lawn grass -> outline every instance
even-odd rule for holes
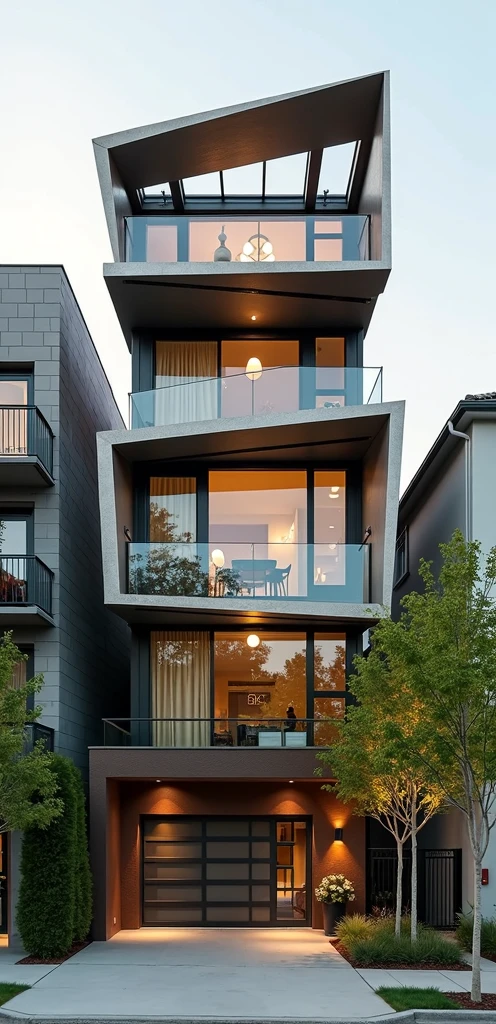
[[[4,1004],[17,995],[30,988],[30,986],[24,985],[19,985],[12,983],[0,983],[0,1005]]]
[[[459,1004],[448,998],[436,988],[423,988],[391,987],[381,986],[376,991],[377,995],[381,996],[395,1011],[402,1011],[424,1009],[460,1009]]]

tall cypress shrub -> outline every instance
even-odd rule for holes
[[[58,796],[63,800],[64,812],[45,829],[33,827],[27,830],[24,835],[21,860],[21,878],[17,911],[17,921],[24,947],[32,955],[45,958],[64,955],[72,947],[74,931],[77,818],[77,796],[71,761],[59,755],[53,755],[52,770],[56,774],[58,785]]]
[[[80,773],[70,760],[60,755],[53,755],[52,770],[57,775],[58,793],[64,804],[63,814],[45,829],[34,827],[27,830],[24,835],[21,862],[21,879],[17,912],[17,920],[23,944],[30,954],[42,958],[62,956],[70,950],[74,942],[86,939],[91,921],[91,882],[86,831],[85,799]]]
[[[81,942],[85,940],[90,928],[92,917],[92,882],[90,869],[87,836],[86,805],[84,789],[80,773],[76,767],[72,765],[73,775],[77,799],[77,838],[76,861],[75,898],[74,931],[74,942]]]

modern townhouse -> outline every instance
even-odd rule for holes
[[[119,706],[126,708],[129,652],[128,628],[103,606],[102,573],[96,461],[96,431],[121,428],[122,418],[66,275],[62,266],[0,267],[0,630],[13,632],[14,640],[29,658],[19,666],[12,684],[17,686],[35,673],[44,673],[44,686],[38,698],[44,709],[38,724],[29,727],[29,744],[43,738],[48,748],[71,757],[88,778],[88,746],[100,737],[102,716]],[[1,836],[0,929],[5,941],[17,939],[15,917],[21,836]]]
[[[389,76],[380,74],[121,132],[93,142],[114,260],[103,273],[132,356],[131,427],[99,433],[98,450],[105,604],[130,626],[132,634],[131,703],[125,718],[117,709],[106,719],[104,744],[90,749],[91,846],[95,884],[94,938],[106,939],[122,928],[146,926],[321,926],[321,913],[312,891],[324,873],[342,870],[356,882],[358,911],[366,908],[366,824],[322,789],[314,774],[318,749],[332,738],[332,719],[342,719],[348,699],[347,677],[365,631],[391,603],[404,404],[382,402],[382,371],[364,366],[364,341],[374,308],[391,272]]]
[[[401,611],[401,598],[412,590],[419,589],[418,565],[421,557],[432,562],[435,575],[441,567],[439,544],[448,542],[455,529],[460,529],[468,540],[478,540],[485,555],[496,543],[496,530],[494,512],[496,497],[496,392],[481,394],[468,394],[458,404],[402,496],[399,506],[398,531],[393,599],[393,615],[397,617]],[[447,815],[437,816],[421,833],[421,844],[446,849],[446,857],[452,860],[454,852],[458,854],[458,879],[456,887],[460,902],[467,911],[473,902],[473,861],[464,817],[453,808]],[[484,867],[482,894],[482,913],[488,917],[493,916],[496,902],[496,839],[493,832]]]

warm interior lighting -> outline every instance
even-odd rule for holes
[[[260,639],[258,635],[254,634],[250,634],[247,638],[246,643],[250,648],[254,648],[258,647],[260,643]]]
[[[160,779],[156,779],[157,784],[158,783],[161,783],[162,780]]]
[[[236,258],[237,261],[244,262],[261,262],[259,261],[271,262],[275,261],[275,256],[273,250],[273,246],[269,238],[260,233],[252,235],[243,245],[242,249]]]
[[[257,318],[256,315],[252,315],[251,318],[252,321],[256,321]]]
[[[259,379],[262,374],[262,363],[258,357],[250,357],[247,362],[245,370],[245,373],[248,378],[253,381]]]
[[[294,782],[294,780],[290,779],[292,780],[288,780],[289,782],[289,784],[293,784]]]
[[[211,554],[211,560],[214,566],[219,569],[223,567],[225,563],[225,557],[223,551],[220,549],[214,549]]]
[[[329,493],[329,498],[331,499],[335,499],[339,496],[339,492],[340,490],[339,486],[333,486],[332,488],[331,486],[331,490]]]

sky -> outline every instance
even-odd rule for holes
[[[0,77],[0,264],[63,263],[123,414],[127,417],[131,361],[102,277],[102,264],[112,260],[90,140],[94,137],[195,112],[389,69],[391,73],[393,216],[393,270],[385,294],[379,300],[365,343],[365,365],[384,366],[384,398],[407,400],[402,485],[407,484],[459,400],[467,394],[496,390],[496,352],[493,305],[496,258],[496,74],[495,70],[496,0],[347,0],[148,0],[144,6],[128,0],[17,0],[16,4],[0,0],[2,43]]]

